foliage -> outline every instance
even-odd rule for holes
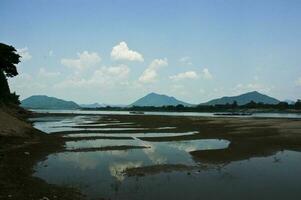
[[[193,106],[185,106],[181,104],[179,104],[176,106],[168,105],[170,106],[163,106],[159,107],[151,106],[144,106],[122,107],[112,107],[108,106],[103,108],[97,108],[97,110],[130,111],[156,111],[179,112],[232,112],[232,111],[236,112],[252,110],[256,112],[257,111],[278,111],[297,110],[301,110],[301,100],[299,100],[294,104],[289,104],[286,102],[280,102],[277,104],[271,104],[257,103],[253,101],[251,101],[248,103],[244,105],[237,105],[237,102],[234,101],[232,104],[226,103],[228,104],[208,105],[200,105],[192,107]],[[85,108],[85,110],[94,110],[94,107],[93,109],[89,108]]]
[[[9,103],[18,104],[20,103],[18,98],[19,96],[14,93],[11,94],[10,91],[6,76],[7,77],[13,77],[17,75],[18,75],[17,69],[16,66],[20,61],[20,55],[17,54],[16,49],[12,46],[7,45],[2,43],[0,43],[0,101],[4,103]]]

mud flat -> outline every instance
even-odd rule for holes
[[[163,196],[167,198],[177,195],[178,187],[180,182],[195,185],[204,184],[204,197],[211,197],[205,194],[212,189],[208,183],[213,180],[220,183],[215,177],[219,176],[220,172],[214,172],[210,170],[247,160],[275,156],[282,152],[292,151],[301,152],[301,119],[249,118],[225,118],[178,116],[141,115],[100,115],[60,114],[35,114],[30,121],[41,130],[31,133],[34,137],[25,138],[15,137],[1,137],[0,170],[0,184],[1,188],[0,199],[40,199],[44,197],[51,199],[98,199],[102,197],[116,199],[126,196],[130,199],[136,199],[143,194],[150,194],[146,199],[156,198],[157,184],[166,186],[166,192],[173,189],[174,193],[165,192]],[[182,188],[184,192],[190,192],[192,199],[198,195],[198,188],[190,187]],[[137,193],[128,193],[135,190],[137,179],[134,177],[139,177],[141,187]],[[269,194],[268,197],[282,197],[276,194]],[[149,185],[151,180],[159,180],[154,184]],[[67,182],[70,177],[74,178],[72,182]],[[291,163],[291,170],[297,170]],[[248,163],[244,163],[245,167],[249,167]],[[216,175],[208,179],[212,173]],[[290,153],[287,155],[300,156]],[[194,182],[205,179],[203,182]],[[41,134],[41,131],[49,134]],[[225,191],[224,195],[230,194]],[[290,183],[284,181],[285,185]],[[81,184],[86,186],[81,188]],[[149,186],[153,190],[148,190]]]
[[[22,200],[37,199],[41,199],[45,197],[51,199],[80,199],[83,197],[76,188],[64,187],[60,187],[48,184],[44,181],[38,178],[31,176],[34,172],[33,168],[36,163],[45,159],[50,154],[63,150],[64,141],[59,137],[45,134],[38,130],[33,128],[31,124],[26,121],[25,118],[31,115],[24,110],[17,107],[15,108],[8,108],[0,107],[0,189],[0,199],[18,199]]]

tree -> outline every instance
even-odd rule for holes
[[[245,104],[245,107],[250,108],[256,108],[257,107],[257,103],[255,101],[251,100],[249,103]]]
[[[299,98],[295,104],[295,109],[301,109],[301,100]]]
[[[232,106],[232,108],[237,108],[238,106],[238,105],[237,101],[233,101]]]
[[[180,104],[178,104],[177,106],[176,104],[176,109],[178,109],[179,110],[184,108],[184,105]]]
[[[7,45],[2,43],[0,43],[0,101],[1,101],[5,103],[11,102],[12,103],[18,103],[18,96],[14,94],[11,94],[10,91],[6,76],[7,77],[13,77],[17,75],[18,75],[17,69],[16,66],[20,61],[20,55],[18,55],[16,49],[12,46]]]
[[[288,109],[289,108],[289,104],[286,102],[280,102],[275,106],[279,109]]]

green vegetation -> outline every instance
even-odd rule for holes
[[[36,109],[79,109],[80,107],[79,105],[72,101],[67,101],[60,99],[52,97],[49,97],[45,95],[35,95],[21,101],[21,106],[25,108]]]
[[[20,57],[21,56],[16,53],[16,49],[12,46],[7,45],[2,43],[0,43],[0,103],[9,104],[19,104],[19,97],[15,93],[11,93],[10,90],[7,80],[7,77],[13,77],[17,75],[18,75],[17,69],[16,66],[20,61]]]
[[[208,102],[203,104],[204,105],[215,105],[219,104],[220,105],[227,104],[231,104],[235,101],[236,101],[238,105],[244,105],[252,101],[256,102],[257,103],[274,104],[278,104],[280,101],[272,97],[260,93],[256,91],[252,91],[254,92],[250,92],[236,96],[228,97],[224,97],[216,99],[214,99]]]
[[[287,112],[292,111],[297,111],[295,112],[301,111],[301,100],[299,100],[294,104],[289,104],[286,102],[280,102],[277,104],[273,104],[257,103],[253,101],[243,105],[240,105],[235,101],[232,103],[212,105],[200,105],[192,107],[190,106],[185,106],[181,104],[175,106],[169,105],[171,106],[162,106],[158,107],[152,106],[143,106],[123,107],[111,107],[109,106],[101,108],[96,108],[91,109],[87,108],[82,108],[85,110],[90,110],[125,111],[156,111],[179,112],[240,112],[251,111],[255,112],[266,111],[275,111],[279,112],[283,111]]]
[[[191,106],[191,104],[178,100],[176,98],[165,95],[163,95],[155,93],[151,93],[139,99],[130,105],[133,106],[154,106],[159,107],[167,105],[177,106],[175,105],[181,104],[185,106]]]

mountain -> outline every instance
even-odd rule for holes
[[[107,104],[101,103],[103,104],[96,103],[92,103],[94,104],[81,104],[79,105],[83,108],[101,108],[109,106],[112,107],[126,107],[126,105],[120,104],[112,105],[114,104]]]
[[[176,98],[165,95],[155,93],[151,93],[139,99],[130,105],[131,106],[154,106],[158,107],[166,105],[171,105],[175,106],[181,104],[185,106],[191,106],[191,104],[178,100]]]
[[[290,105],[297,103],[295,101],[288,99],[283,101],[286,102],[289,104],[292,104]]]
[[[104,104],[95,103],[91,104],[81,104],[79,105],[83,108],[96,108],[105,107],[108,105]]]
[[[254,92],[250,92],[236,96],[228,97],[224,97],[212,100],[202,104],[203,105],[212,105],[221,104],[225,104],[229,103],[230,104],[236,101],[238,105],[243,105],[248,103],[251,101],[253,101],[257,103],[262,102],[260,103],[271,104],[276,104],[280,102],[280,101],[274,98],[260,93],[256,91],[252,91]]]
[[[29,97],[21,101],[21,106],[25,108],[36,109],[79,109],[80,107],[79,105],[72,101],[67,101],[60,99],[52,97],[49,97],[45,95],[35,95],[30,97]]]

